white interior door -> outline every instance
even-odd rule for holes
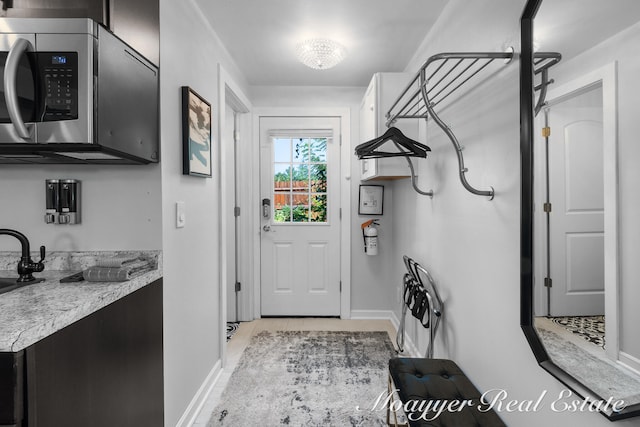
[[[226,227],[223,231],[226,235],[226,246],[225,250],[226,260],[226,269],[227,307],[227,322],[233,322],[238,320],[237,305],[238,307],[238,296],[235,286],[237,279],[237,216],[228,218],[234,222]],[[222,144],[227,145],[229,153],[233,153],[233,162],[228,165],[231,170],[229,173],[229,184],[233,186],[233,195],[228,198],[233,200],[233,206],[226,208],[231,209],[239,204],[237,202],[236,158],[235,154],[237,150],[236,145],[235,112],[228,103],[225,107],[225,122]],[[231,156],[227,159],[231,161]]]
[[[340,316],[340,138],[340,117],[260,117],[260,148],[261,200],[263,208],[261,214],[261,316]]]
[[[549,191],[552,210],[550,216],[550,269],[552,282],[550,311],[552,316],[573,315],[604,315],[604,202],[602,85],[561,100],[549,108],[549,124],[551,128],[549,143]]]

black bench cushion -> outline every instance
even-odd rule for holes
[[[501,427],[506,426],[495,411],[480,403],[481,394],[457,365],[453,361],[446,359],[408,358],[394,358],[389,360],[389,371],[400,398],[407,409],[406,413],[411,427]],[[418,407],[418,401],[425,405],[432,403],[426,416],[420,418],[427,406]],[[458,406],[454,401],[462,403]],[[411,411],[412,407],[418,410]]]

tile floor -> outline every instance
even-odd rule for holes
[[[340,331],[386,331],[395,346],[395,328],[389,320],[346,320],[330,318],[266,318],[248,322],[241,322],[238,331],[227,344],[227,364],[224,370],[192,426],[197,427],[205,427],[213,410],[217,404],[224,389],[244,350],[248,344],[252,335],[264,330],[273,331],[303,330]]]

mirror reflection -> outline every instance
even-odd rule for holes
[[[638,102],[640,67],[640,3],[635,0],[618,0],[614,3],[603,0],[544,0],[534,20],[534,51],[560,53],[563,59],[549,70],[549,76],[553,81],[546,94],[545,103],[535,117],[534,158],[534,277],[534,325],[551,359],[560,368],[603,399],[624,400],[627,406],[640,404],[640,335],[636,332],[640,321],[640,285],[637,280],[640,275],[640,227],[637,219],[640,212],[640,200],[635,185],[640,179],[640,169],[634,164],[640,156],[640,106]]]

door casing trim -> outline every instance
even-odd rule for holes
[[[220,266],[218,312],[219,310],[219,341],[220,355],[222,368],[226,367],[226,333],[227,299],[226,284],[232,272],[227,271],[225,252],[228,246],[225,228],[234,223],[235,219],[231,209],[222,209],[233,203],[233,188],[229,186],[231,179],[229,165],[223,163],[220,159],[229,157],[233,148],[226,144],[221,144],[225,133],[226,113],[226,106],[230,105],[234,111],[241,113],[248,118],[241,120],[241,128],[251,131],[250,114],[253,106],[240,87],[220,63],[218,65],[218,113],[217,154],[216,172],[220,183],[220,201],[218,209],[218,213],[220,220],[219,228],[220,244],[220,257],[218,261]],[[251,303],[252,292],[240,293],[238,312],[244,317],[248,314],[247,306]],[[235,244],[239,245],[238,256],[240,260],[244,259],[243,253],[250,252],[253,242],[242,237]],[[251,148],[253,139],[251,135],[241,136],[246,143],[240,144],[239,155]],[[243,195],[239,203],[242,206],[244,200],[253,200],[252,188],[247,196]],[[252,267],[253,261],[249,259],[242,263],[241,267]],[[241,225],[248,224],[250,220],[246,220],[241,216]]]
[[[602,85],[603,107],[603,147],[605,223],[605,315],[608,320],[605,325],[607,340],[606,353],[613,360],[619,360],[620,345],[619,340],[619,309],[620,305],[619,294],[619,246],[618,201],[617,116],[617,62],[612,62],[594,70],[573,78],[568,82],[550,90],[547,96],[547,103],[552,105],[597,85]],[[540,303],[547,298],[543,293],[544,287],[538,285],[538,292],[535,296],[536,313],[542,313],[542,307]],[[542,242],[542,224],[537,220],[535,227],[538,231],[535,236],[536,242]],[[537,244],[537,258],[542,260],[541,244]]]

